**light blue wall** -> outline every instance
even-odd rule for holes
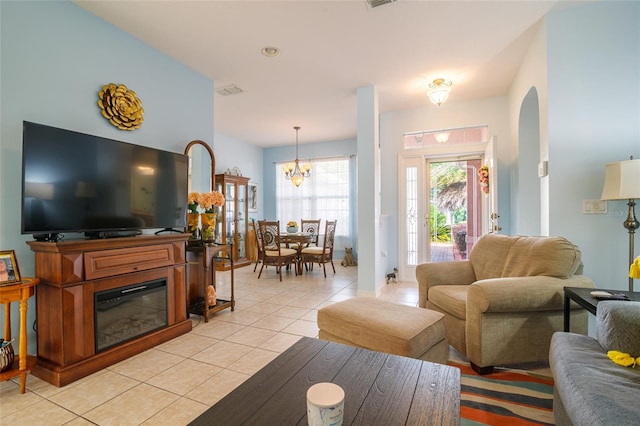
[[[550,208],[549,212],[550,234],[566,236],[581,247],[585,264],[585,273],[594,279],[600,288],[626,289],[628,285],[628,234],[623,225],[627,212],[626,202],[620,201],[608,202],[609,213],[605,215],[585,215],[581,213],[582,199],[599,199],[602,191],[605,163],[629,159],[630,154],[640,159],[640,2],[598,2],[551,13],[547,18],[549,147]],[[636,290],[640,286],[636,279]]]
[[[293,145],[268,148],[263,149],[262,168],[263,172],[262,183],[259,190],[261,199],[259,201],[264,208],[256,214],[249,214],[250,218],[276,220],[276,173],[281,173],[281,169],[276,169],[276,162],[291,161],[295,159],[295,144]],[[351,160],[352,187],[351,208],[354,213],[352,217],[351,229],[357,230],[356,219],[356,196],[357,192],[356,177],[356,158],[357,148],[355,139],[343,140],[299,145],[299,159],[314,159],[343,156],[349,156]],[[340,259],[344,254],[344,250],[336,246],[333,259]],[[357,245],[356,235],[353,235],[352,247],[354,248],[354,253],[357,257],[356,249]],[[313,170],[311,178],[313,180]]]
[[[1,68],[0,210],[0,250],[12,249],[16,251],[22,276],[34,276],[34,256],[25,242],[32,237],[20,235],[22,121],[26,120],[182,153],[188,141],[195,139],[213,140],[213,82],[69,2],[2,2],[0,6],[1,32]],[[132,132],[118,130],[102,117],[97,102],[99,89],[111,82],[125,84],[139,96],[145,111],[143,127]],[[32,298],[29,311],[29,348],[35,353],[35,336],[31,327],[36,315]],[[18,335],[18,307],[12,309],[14,335]]]

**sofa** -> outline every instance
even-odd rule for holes
[[[640,302],[616,301],[602,301],[597,305],[596,322],[596,337],[572,333],[558,332],[553,335],[550,348],[549,361],[554,381],[554,392],[553,411],[556,424],[560,426],[569,425],[640,425],[640,364],[634,368],[617,365],[606,355],[609,350],[616,350],[640,358]]]
[[[419,306],[445,314],[446,338],[449,344],[467,357],[475,371],[481,374],[490,374],[495,366],[548,360],[550,340],[554,332],[564,330],[564,286],[595,288],[593,281],[582,274],[583,266],[579,248],[563,237],[540,237],[488,234],[478,240],[465,261],[429,262],[418,265],[416,270],[419,292]],[[584,335],[587,331],[587,313],[572,302],[571,330]]]

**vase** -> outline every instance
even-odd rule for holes
[[[196,213],[189,212],[187,215],[188,223],[188,232],[192,234],[191,235],[190,239],[192,240],[199,239],[199,224],[200,214]]]
[[[297,233],[299,229],[298,227],[293,227],[287,226],[287,232],[290,233]]]
[[[201,237],[204,243],[213,243],[214,239],[215,230],[216,222],[216,213],[203,213],[200,215],[201,223]]]

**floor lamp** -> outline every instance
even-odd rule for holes
[[[605,181],[601,199],[604,200],[628,200],[628,218],[622,223],[629,233],[629,266],[634,262],[634,238],[635,232],[640,226],[640,224],[635,216],[635,199],[640,198],[640,160],[635,160],[631,156],[629,160],[605,164]],[[629,277],[629,291],[633,292],[633,278]]]

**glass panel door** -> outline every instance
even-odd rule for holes
[[[247,185],[238,182],[237,189],[238,193],[237,197],[238,201],[237,212],[237,228],[238,232],[237,235],[238,241],[236,242],[237,246],[237,259],[246,257],[246,239],[247,225],[246,218],[244,214],[246,210]]]

